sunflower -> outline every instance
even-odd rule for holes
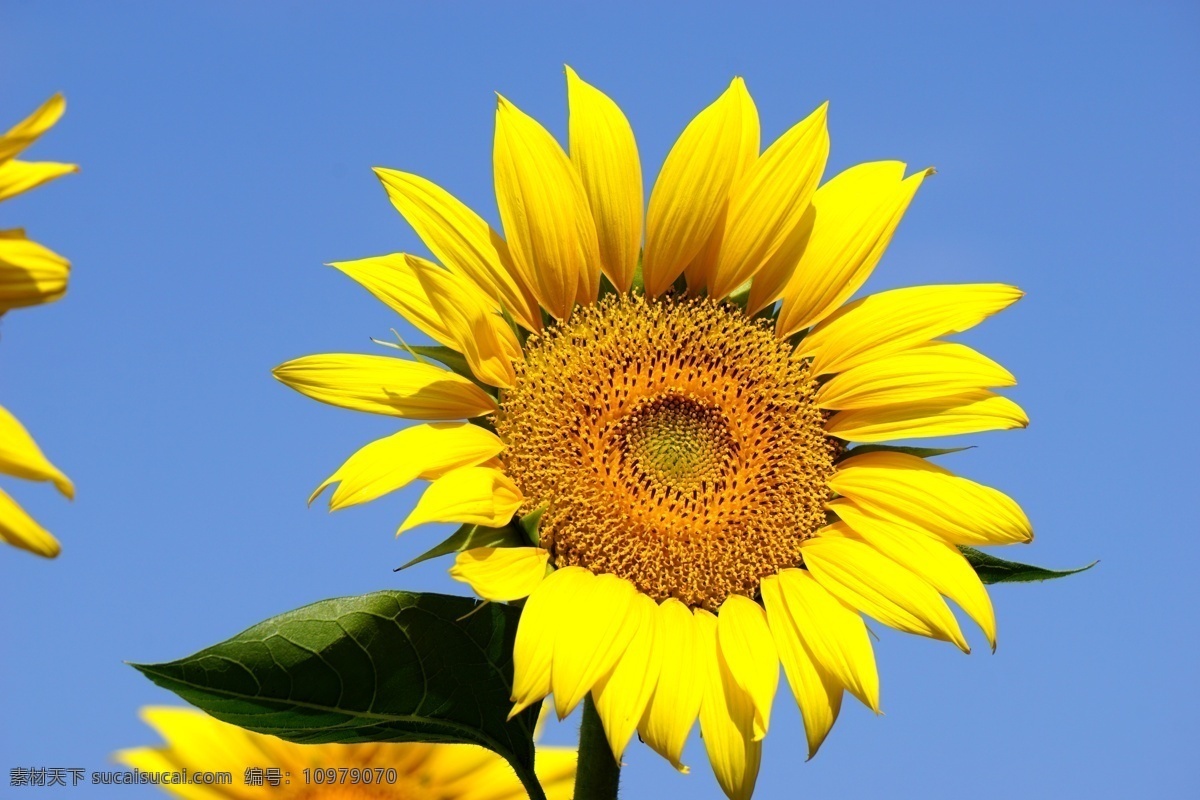
[[[11,309],[47,303],[58,299],[65,293],[69,266],[66,259],[26,237],[24,229],[0,230],[0,316]],[[65,110],[65,101],[61,95],[55,95],[32,114],[0,137],[0,202],[79,169],[73,164],[22,161],[15,158],[55,123]],[[73,497],[74,489],[70,480],[46,458],[28,432],[12,414],[0,406],[0,473],[34,481],[50,481],[68,498]],[[60,550],[58,542],[10,497],[0,490],[0,540],[42,556],[55,557]]]
[[[472,744],[391,743],[302,745],[239,728],[192,709],[149,706],[141,715],[167,742],[165,747],[128,749],[115,754],[118,762],[147,773],[228,772],[233,782],[224,785],[164,784],[162,788],[171,794],[191,800],[219,800],[223,798],[289,800],[522,800],[527,795],[514,772],[500,756]],[[536,772],[549,800],[570,800],[575,770],[575,751],[569,748],[538,748]]]
[[[516,514],[534,534],[523,546],[487,546],[460,552],[450,573],[488,601],[526,601],[515,642],[514,713],[552,694],[560,717],[590,696],[618,762],[634,732],[681,771],[684,744],[697,718],[716,778],[730,798],[751,796],[781,665],[804,718],[810,758],[835,723],[845,691],[879,712],[877,669],[863,618],[970,649],[943,596],[957,603],[995,645],[995,621],[988,595],[956,545],[998,545],[1031,540],[1031,525],[1015,501],[887,441],[1024,427],[1028,419],[1016,404],[990,390],[1016,382],[1004,368],[969,347],[941,337],[966,330],[1018,300],[1022,292],[1001,284],[923,286],[886,291],[848,302],[867,280],[928,170],[912,173],[897,161],[864,162],[821,183],[829,146],[824,104],[760,153],[758,113],[740,78],[686,127],[666,157],[643,214],[642,176],[632,129],[615,103],[568,68],[569,156],[540,124],[500,97],[494,143],[495,190],[505,237],[437,185],[412,174],[376,169],[392,202],[441,263],[404,253],[333,264],[440,344],[439,348],[399,346],[411,357],[341,354],[303,357],[277,367],[275,377],[305,395],[336,406],[424,421],[362,447],[326,480],[333,510],[369,501],[419,478],[432,481],[399,531],[435,521],[504,528]]]

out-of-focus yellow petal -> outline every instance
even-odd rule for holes
[[[469,380],[454,373],[429,364],[384,356],[352,354],[323,354],[303,357],[285,363],[273,369],[273,375],[284,384],[309,397],[332,405],[355,410],[423,420],[444,420],[470,418],[493,412],[496,408],[495,400]]]
[[[880,712],[878,672],[865,624],[859,614],[832,595],[807,570],[789,569],[779,572],[778,579],[783,601],[807,648],[817,662],[853,694],[876,713]]]
[[[433,308],[415,273],[409,266],[406,254],[398,253],[343,262],[333,262],[328,265],[346,274],[365,288],[375,297],[402,316],[415,327],[441,344],[453,348],[455,344],[439,314]]]
[[[439,261],[452,271],[465,276],[506,309],[520,325],[530,330],[541,330],[541,318],[532,292],[513,268],[507,246],[501,237],[480,217],[458,200],[435,184],[418,176],[378,167],[375,171],[383,184],[391,202],[405,218]]]
[[[842,462],[829,484],[833,491],[851,500],[866,512],[936,534],[952,544],[971,545],[997,545],[1032,541],[1033,533],[1029,520],[1018,504],[1006,495],[994,489],[955,475],[921,458],[901,453],[875,452],[852,457]]]
[[[53,536],[40,525],[7,494],[0,490],[0,541],[42,556],[52,558],[59,554],[60,546]]]
[[[583,304],[594,302],[599,289],[600,259],[596,233],[586,193],[578,173],[553,137],[540,124],[500,96],[497,107],[494,152],[495,192],[513,262],[543,308],[558,319],[565,319],[576,302]]]
[[[633,638],[615,666],[595,684],[593,692],[596,709],[602,720],[609,744],[618,762],[643,716],[656,687],[663,657],[660,638],[656,635],[660,619],[657,604],[646,595],[637,592],[634,597],[634,605],[641,606],[642,622]]]
[[[778,337],[784,338],[821,321],[849,299],[865,282],[881,258],[909,204],[923,180],[933,170],[924,170],[904,179],[905,164],[896,160],[859,164],[839,174],[817,190],[812,201],[812,227],[802,254],[782,292],[783,300],[776,326]]]
[[[29,116],[0,136],[0,162],[7,161],[21,152],[55,124],[65,111],[65,100],[61,94],[55,94]]]
[[[826,409],[849,410],[920,401],[984,388],[1010,386],[1017,383],[1013,375],[996,362],[962,344],[936,341],[917,345],[907,350],[868,362],[836,375],[820,387],[817,396],[819,405]]]
[[[594,575],[582,567],[569,566],[555,570],[541,582],[529,598],[522,611],[514,644],[513,658],[514,662],[513,707],[509,714],[510,718],[550,694],[552,664],[557,638],[564,629],[576,624],[577,612],[575,598],[586,592]]]
[[[583,80],[568,65],[566,69],[570,110],[569,121],[570,155],[587,194],[595,224],[603,270],[618,290],[628,291],[637,267],[643,229],[643,184],[636,142],[631,127],[619,107],[606,95]]]
[[[910,287],[882,292],[851,303],[821,323],[796,348],[799,355],[813,357],[812,372],[814,376],[843,371],[949,333],[964,331],[1019,300],[1023,293],[1014,287],[1000,284],[966,284]]]
[[[23,229],[0,230],[0,313],[13,308],[37,305],[54,301],[62,297],[66,290],[70,267],[66,259],[43,246],[26,238]]]
[[[900,439],[935,437],[1028,427],[1029,420],[1024,411],[1014,401],[987,390],[972,390],[963,393],[908,402],[838,412],[827,421],[825,429],[828,433],[848,441],[871,443]]]
[[[801,224],[824,168],[830,146],[826,124],[827,104],[823,105],[784,134],[758,158],[734,188],[730,203],[725,234],[710,287],[711,295],[721,299],[752,277],[771,300],[781,291],[795,262],[785,263],[773,258]],[[760,270],[765,266],[771,267],[766,273]]]
[[[768,730],[771,708],[778,685],[779,663],[772,636],[762,606],[750,599],[739,595],[730,595],[719,608],[717,632],[720,650],[734,680],[750,698],[754,708],[753,738],[757,740],[764,738]]]
[[[683,603],[670,597],[659,606],[655,647],[662,659],[658,681],[649,704],[638,727],[639,733],[648,745],[680,771],[685,773],[689,770],[682,762],[683,749],[700,708],[703,672],[699,662],[702,655],[696,635],[693,614]]]
[[[503,449],[503,442],[492,432],[479,426],[464,422],[441,422],[415,425],[368,444],[358,450],[313,492],[309,499],[310,505],[323,490],[334,483],[338,484],[330,499],[330,511],[368,502],[398,489],[419,478],[432,480],[451,470],[485,463]]]
[[[762,740],[754,736],[756,709],[751,696],[738,685],[717,641],[717,618],[706,610],[697,609],[694,616],[698,649],[696,666],[702,673],[702,698],[699,715],[702,736],[711,765],[718,782],[730,800],[749,800],[752,796],[761,758]]]
[[[443,322],[453,343],[452,347],[464,355],[474,375],[483,383],[502,388],[510,388],[517,378],[511,360],[522,351],[515,333],[499,314],[493,312],[484,294],[470,282],[422,259],[407,256],[408,265],[420,282],[431,305]]]
[[[593,575],[571,599],[573,619],[559,631],[555,643],[551,682],[556,711],[560,719],[565,718],[592,689],[617,663],[643,623],[646,607],[634,602],[637,592],[630,582],[610,574]]]
[[[535,754],[535,772],[548,800],[573,800],[578,755],[575,748],[539,746]],[[523,787],[519,787],[518,792],[512,796],[511,800],[526,800],[527,796]]]
[[[975,571],[957,549],[940,537],[893,520],[879,518],[865,512],[848,499],[839,498],[828,505],[857,537],[896,562],[924,579],[942,594],[954,601],[980,626],[994,652],[996,645],[996,619],[988,593]]]
[[[828,526],[829,535],[824,535],[825,530],[801,544],[802,555],[808,569],[821,585],[836,597],[885,624],[900,630],[951,642],[966,652],[971,652],[953,615],[935,589],[921,578],[862,542],[843,537],[843,522]]]
[[[21,423],[6,409],[0,406],[0,472],[27,480],[52,482],[58,490],[68,498],[74,498],[74,486],[67,476],[49,461]]]
[[[840,711],[843,694],[843,683],[817,661],[806,644],[801,628],[793,621],[783,598],[778,576],[772,575],[762,580],[761,589],[769,624],[781,662],[804,721],[810,759],[814,756],[832,728]]]
[[[419,525],[433,522],[471,524],[499,527],[508,523],[524,501],[519,489],[501,470],[485,467],[464,467],[447,472],[432,482],[423,494],[410,514],[397,531],[398,535]]]
[[[500,602],[508,602],[529,596],[545,578],[549,559],[549,552],[541,548],[529,547],[481,547],[459,553],[449,573],[452,578],[468,584],[476,594],[485,599]]]
[[[28,162],[11,160],[0,164],[0,201],[6,200],[64,175],[78,172],[78,165],[50,162]]]
[[[736,77],[726,91],[689,123],[666,157],[652,191],[647,214],[646,246],[643,261],[643,277],[648,296],[661,295],[703,250],[723,217],[735,178],[744,167],[744,144],[749,123],[745,117],[753,107],[743,80]],[[757,117],[755,113],[753,129],[757,131]]]

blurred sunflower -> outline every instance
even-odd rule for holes
[[[1025,427],[1024,411],[990,389],[1015,383],[1007,370],[965,345],[939,338],[970,328],[1020,298],[1018,289],[998,284],[925,286],[887,291],[849,302],[872,272],[928,169],[909,175],[898,161],[861,163],[820,184],[829,146],[824,104],[760,153],[757,110],[740,78],[685,128],[665,160],[643,216],[642,176],[632,129],[614,102],[568,69],[569,156],[540,124],[500,97],[496,117],[493,172],[504,238],[455,198],[422,177],[376,169],[391,199],[442,265],[403,253],[334,264],[444,347],[407,349],[413,358],[341,354],[303,357],[277,367],[276,378],[312,398],[346,408],[426,421],[364,446],[316,490],[335,484],[333,509],[369,501],[421,477],[432,481],[399,531],[433,521],[505,527],[515,515],[542,514],[530,546],[476,548],[459,554],[451,574],[491,601],[526,599],[515,644],[514,712],[550,694],[561,717],[590,694],[618,761],[634,731],[679,769],[686,739],[697,717],[717,780],[733,799],[751,796],[782,661],[814,754],[833,724],[846,690],[878,712],[879,680],[862,612],[892,627],[969,647],[943,594],[977,622],[994,648],[995,622],[987,592],[955,545],[1026,543],[1033,535],[1027,518],[1011,498],[880,442]],[[451,369],[420,360],[431,353]]]
[[[501,757],[479,746],[462,744],[390,743],[300,745],[225,723],[193,709],[165,707],[144,708],[141,717],[167,741],[164,747],[127,749],[116,754],[118,762],[145,772],[230,772],[233,782],[229,785],[168,784],[161,787],[170,794],[192,800],[271,798],[277,800],[523,800],[527,796],[515,773]],[[575,751],[569,748],[538,748],[536,772],[549,800],[570,800],[575,772]],[[244,780],[248,769],[271,769],[280,769],[280,785],[251,785]],[[328,771],[346,769],[345,779],[322,781]],[[372,773],[370,781],[348,781],[352,771]]]
[[[68,261],[45,247],[27,238],[22,228],[0,230],[0,316],[11,309],[47,303],[58,299],[65,293],[69,268]],[[62,95],[55,95],[32,114],[0,137],[0,201],[6,200],[78,169],[75,164],[19,161],[17,156],[57,122],[66,108]],[[34,481],[50,481],[68,498],[73,497],[74,489],[69,479],[46,458],[23,426],[7,411],[0,406],[0,473]],[[55,557],[60,551],[59,543],[10,497],[0,490],[0,540],[42,556]]]

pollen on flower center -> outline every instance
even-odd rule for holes
[[[658,601],[674,596],[690,606],[715,610],[730,593],[755,597],[762,577],[801,563],[799,544],[824,524],[828,482],[840,445],[825,435],[807,366],[763,324],[747,319],[740,309],[705,299],[646,299],[639,295],[613,295],[530,338],[514,387],[502,394],[496,429],[505,442],[504,467],[528,500],[527,510],[546,504],[539,535],[558,566],[577,565],[626,578]]]

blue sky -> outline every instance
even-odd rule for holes
[[[880,631],[884,717],[850,703],[817,759],[803,764],[802,729],[788,692],[780,691],[756,797],[1175,796],[1198,785],[1189,764],[1200,736],[1196,631],[1198,528],[1195,518],[1200,149],[1200,13],[1193,4],[895,4],[599,4],[496,4],[70,3],[0,4],[0,125],[17,121],[55,90],[67,93],[68,115],[30,156],[79,162],[83,172],[0,207],[0,228],[21,225],[75,262],[70,294],[57,305],[8,315],[0,325],[0,402],[20,417],[80,490],[70,505],[46,487],[3,483],[63,541],[57,562],[1,550],[0,764],[104,768],[111,750],[156,741],[135,715],[140,705],[173,701],[121,662],[169,660],[231,635],[262,618],[320,598],[390,587],[460,592],[436,561],[395,576],[390,570],[439,538],[431,528],[392,538],[414,491],[332,515],[303,505],[309,491],[361,444],[394,429],[392,421],[320,406],[272,381],[270,367],[300,354],[370,349],[399,319],[324,261],[423,249],[369,172],[376,164],[417,172],[440,183],[495,222],[490,163],[494,90],[565,136],[565,62],[618,101],[634,124],[648,181],[681,128],[737,74],[748,80],[768,140],[829,99],[832,172],[860,161],[894,157],[939,172],[923,186],[868,289],[932,282],[1007,281],[1023,287],[1027,298],[965,339],[1013,370],[1021,382],[1012,393],[1034,420],[1028,431],[975,437],[976,448],[943,463],[1016,496],[1034,520],[1038,541],[1013,555],[1047,565],[1102,564],[1069,582],[994,588],[1001,646],[992,656],[975,630],[970,658],[947,645]],[[697,737],[687,749],[693,773],[683,778],[642,745],[629,749],[625,797],[721,797]],[[573,728],[560,726],[549,739],[566,743]],[[155,797],[147,787],[121,796]]]

